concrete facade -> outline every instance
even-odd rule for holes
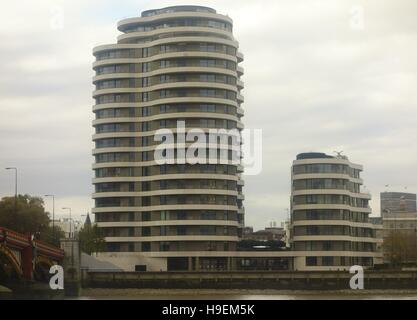
[[[417,195],[413,193],[397,192],[380,192],[380,205],[381,215],[385,213],[394,212],[416,212],[417,210],[416,203]]]
[[[302,253],[294,257],[294,270],[333,270],[348,269],[353,265],[360,265],[364,267],[372,267],[375,259],[378,255],[376,245],[383,240],[376,237],[376,226],[370,222],[369,217],[371,210],[368,203],[371,197],[370,195],[361,191],[362,180],[359,173],[363,170],[361,165],[351,163],[345,156],[331,156],[321,153],[299,153],[292,167],[291,221],[290,242],[292,251]]]
[[[183,159],[178,143],[169,145],[166,152],[173,151],[175,162],[161,165],[156,156],[156,151],[161,143],[158,139],[161,129],[172,131],[177,143],[181,134],[189,133],[193,129],[199,129],[207,135],[212,129],[241,131],[243,127],[241,120],[244,112],[241,106],[244,99],[241,93],[243,69],[238,64],[243,61],[243,55],[238,50],[238,43],[234,38],[232,20],[210,8],[198,6],[176,6],[142,12],[141,16],[123,20],[118,23],[118,30],[122,32],[116,44],[102,45],[93,49],[96,60],[92,66],[96,73],[93,79],[95,104],[92,109],[95,114],[93,140],[95,144],[93,169],[95,173],[94,213],[98,227],[104,232],[107,248],[101,256],[129,271],[139,267],[158,271],[167,269],[167,262],[170,257],[177,258],[178,251],[185,260],[191,252],[227,252],[236,250],[236,245],[242,235],[244,220],[242,166],[230,160],[240,154],[240,143],[231,142],[207,143],[207,150],[218,152],[215,159],[207,157],[208,164],[190,164]],[[160,253],[166,260],[149,258],[148,253]],[[224,153],[226,162],[215,161],[218,155]],[[183,146],[187,148],[193,143],[186,141]],[[179,127],[178,122],[184,122],[184,128]]]

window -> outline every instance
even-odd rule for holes
[[[216,112],[216,106],[214,105],[201,105],[200,108],[202,112]]]
[[[204,220],[216,220],[216,212],[213,212],[210,211],[206,212],[202,212],[201,215],[201,219]]]
[[[147,92],[143,92],[142,95],[142,100],[143,102],[147,102],[149,99],[149,93]]]
[[[148,197],[142,197],[142,206],[150,206],[150,198]]]
[[[142,161],[149,161],[151,157],[150,158],[150,153],[148,152],[142,152]]]
[[[163,174],[167,173],[167,166],[165,165],[161,165],[160,168],[160,173]]]
[[[161,211],[160,214],[160,220],[169,220],[169,211]]]
[[[168,90],[161,90],[160,93],[160,97],[162,98],[171,96],[170,95],[170,91]]]
[[[146,270],[146,265],[135,265],[135,272],[145,272]],[[142,243],[142,245],[144,244],[146,243]],[[150,251],[151,250],[147,250],[146,251]],[[141,251],[145,251],[146,250],[144,250]],[[142,248],[143,249],[143,245]]]
[[[142,146],[148,146],[149,144],[150,137],[142,137],[141,140]]]
[[[160,68],[165,68],[170,66],[170,61],[168,60],[160,60]]]
[[[142,176],[148,176],[149,174],[149,167],[142,167]]]
[[[150,71],[150,64],[148,63],[143,63],[142,66],[142,72],[146,72]]]
[[[142,116],[149,116],[150,114],[150,108],[148,107],[143,107],[142,110]],[[147,92],[146,94],[148,94]]]
[[[165,52],[170,51],[170,46],[168,45],[161,45],[160,48],[160,52],[163,52],[161,53]]]
[[[209,60],[203,59],[201,60],[200,61],[200,66],[205,67],[215,67],[216,65],[216,61],[211,59]]]
[[[306,257],[306,266],[317,266],[317,257]]]
[[[149,84],[149,79],[148,77],[144,77],[143,79],[142,77],[142,87],[147,87]]]
[[[166,83],[170,81],[170,76],[165,74],[166,75],[161,75],[160,78],[160,83]]]
[[[150,243],[151,242],[142,242],[141,247],[142,247],[141,250],[143,252],[149,252],[151,248]]]
[[[163,119],[165,120],[160,120],[160,128],[166,128],[167,126],[167,120]]]
[[[148,122],[144,122],[141,124],[142,130],[143,131],[149,131],[149,124]]]
[[[149,53],[149,48],[142,48],[142,57],[148,57]]]
[[[333,257],[332,257],[324,256],[326,257],[322,257],[322,265],[325,266],[329,266],[333,265]]]
[[[170,249],[170,243],[168,242],[160,242],[160,251],[169,251]]]
[[[187,218],[186,212],[177,212],[177,220],[186,220]]]
[[[148,182],[142,182],[142,191],[149,191],[150,189],[150,183]]]
[[[163,113],[169,112],[170,106],[168,105],[160,105],[160,112]]]
[[[151,228],[149,227],[142,227],[142,236],[150,236],[151,234]]]
[[[150,221],[151,217],[150,212],[142,212],[142,221]],[[143,229],[142,231],[142,236],[143,234]]]
[[[186,230],[187,230],[185,226],[177,226],[177,235],[186,235]]]
[[[161,195],[160,198],[160,204],[163,205],[167,204],[167,196],[165,195]]]
[[[160,226],[160,236],[166,236],[168,233],[168,226]]]

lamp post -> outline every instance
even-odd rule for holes
[[[55,237],[56,239],[55,231],[55,196],[51,194],[47,194],[47,195],[44,196],[47,197],[52,197],[53,204],[52,217],[52,234],[54,242],[56,240]]]
[[[71,208],[67,207],[64,207],[61,209],[65,210],[69,210],[69,221],[70,225],[69,238],[72,238],[72,228],[71,224],[72,224],[71,212]]]
[[[17,213],[17,205],[18,189],[18,181],[17,177],[18,171],[17,167],[8,167],[4,169],[9,170],[14,170],[15,172],[15,206],[14,210],[15,212],[15,216]]]

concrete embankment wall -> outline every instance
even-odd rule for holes
[[[220,289],[250,289],[315,290],[333,290],[350,289],[349,282],[353,275],[346,271],[324,272],[317,272],[84,272],[82,279],[82,285],[86,288],[163,288]],[[364,289],[417,289],[417,271],[399,271],[393,272],[365,271],[364,278]]]

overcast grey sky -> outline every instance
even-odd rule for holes
[[[350,160],[364,165],[363,177],[367,189],[371,192],[374,215],[379,213],[379,193],[389,184],[389,190],[416,192],[417,140],[416,112],[417,108],[417,0],[384,1],[380,0],[356,1],[313,0],[297,1],[255,1],[251,0],[227,1],[142,1],[72,0],[65,1],[23,0],[3,3],[0,15],[0,58],[3,64],[0,79],[0,197],[13,194],[13,175],[2,167],[19,166],[19,192],[40,195],[51,192],[56,195],[57,216],[65,214],[60,207],[71,206],[76,216],[91,210],[92,175],[92,133],[92,48],[99,44],[114,43],[118,34],[116,26],[118,20],[139,15],[143,10],[179,4],[198,4],[213,7],[220,13],[227,14],[234,20],[234,33],[245,56],[244,121],[246,128],[263,128],[263,171],[259,175],[246,177],[245,195],[246,223],[261,229],[271,221],[284,221],[289,206],[291,162],[299,152],[343,150]]]

